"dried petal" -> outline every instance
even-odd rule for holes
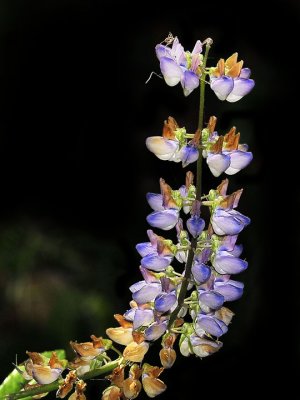
[[[176,353],[174,349],[170,348],[162,348],[159,353],[160,360],[163,367],[167,369],[172,367],[176,360]]]
[[[112,340],[117,343],[122,345],[126,345],[132,342],[133,341],[132,334],[132,328],[128,328],[118,327],[116,328],[108,328],[106,331],[107,336]]]
[[[142,385],[140,381],[129,377],[124,381],[123,388],[123,392],[126,398],[129,399],[135,399],[139,394],[142,388]]]
[[[145,342],[138,344],[135,342],[131,342],[133,343],[128,344],[124,350],[123,352],[123,356],[126,360],[134,362],[142,362],[143,359],[149,348],[149,343]]]

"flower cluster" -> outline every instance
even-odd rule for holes
[[[58,379],[58,378],[64,370],[66,368],[67,362],[66,360],[59,360],[55,352],[53,352],[50,358],[36,352],[32,352],[26,351],[29,358],[25,363],[23,369],[17,368],[21,375],[27,380],[34,383],[41,384],[48,384],[53,382]]]
[[[132,293],[131,308],[123,316],[122,327],[108,329],[107,333],[110,338],[120,344],[126,345],[123,355],[129,361],[141,361],[148,348],[148,344],[164,335],[167,330],[171,315],[178,306],[178,298],[186,273],[177,273],[172,265],[175,258],[181,263],[186,263],[190,252],[194,253],[189,284],[190,293],[178,310],[177,317],[183,318],[188,312],[192,318],[194,323],[186,323],[181,327],[175,328],[174,332],[182,333],[180,349],[186,356],[185,347],[191,350],[193,346],[199,346],[195,354],[203,357],[217,351],[222,345],[217,339],[227,332],[227,327],[233,315],[231,311],[224,307],[224,303],[238,299],[243,294],[243,283],[231,279],[231,275],[238,274],[247,268],[247,262],[239,257],[242,251],[242,246],[236,245],[237,237],[244,227],[250,223],[250,219],[236,210],[242,191],[227,195],[228,180],[224,180],[216,190],[211,190],[203,204],[210,208],[211,217],[208,229],[204,230],[205,222],[200,216],[201,203],[194,198],[193,184],[183,190],[174,191],[161,179],[162,194],[148,193],[148,202],[154,210],[147,218],[150,225],[168,231],[176,226],[178,243],[173,242],[155,234],[152,230],[148,231],[149,242],[137,244],[137,250],[142,257],[140,269],[144,279],[129,287]],[[186,229],[183,229],[183,221],[180,217],[180,210],[184,207],[190,215],[186,222]],[[191,193],[187,203],[186,191]],[[130,355],[133,348],[138,354]],[[177,318],[176,324],[184,322]],[[140,343],[133,342],[137,336]],[[191,173],[187,173],[190,179]],[[205,352],[200,349],[206,348]]]
[[[162,136],[147,137],[146,144],[147,148],[160,159],[169,161],[182,162],[183,168],[199,159],[199,151],[202,151],[202,156],[206,158],[207,164],[210,170],[215,177],[219,176],[224,172],[228,175],[235,174],[245,167],[251,162],[253,157],[252,153],[248,151],[248,145],[239,143],[240,133],[236,133],[236,127],[232,127],[226,135],[219,135],[215,129],[217,118],[213,116],[209,119],[208,126],[200,132],[198,129],[195,134],[190,134],[186,132],[185,128],[180,128],[174,118],[170,117],[164,123]],[[201,140],[201,149],[199,144]]]
[[[159,159],[177,162],[182,162],[182,166],[185,167],[189,164],[197,161],[199,154],[199,149],[198,151],[200,136],[200,132],[198,129],[195,134],[187,134],[185,127],[180,128],[173,117],[168,117],[168,120],[164,121],[162,136],[147,137],[146,144],[148,150],[155,154]],[[187,139],[192,137],[192,140],[188,141]]]
[[[160,68],[166,83],[170,86],[175,86],[180,82],[185,96],[187,96],[195,89],[199,86],[199,79],[202,73],[202,68],[201,70],[203,56],[202,55],[202,44],[200,40],[197,41],[192,52],[186,51],[185,52],[177,37],[174,38],[169,36],[166,40],[168,44],[172,43],[172,47],[168,47],[168,45],[159,44],[155,48],[157,56],[160,62]]]
[[[211,88],[215,93],[220,100],[226,100],[229,102],[235,102],[239,100],[251,91],[255,85],[254,81],[250,79],[251,71],[249,68],[243,68],[243,61],[237,61],[238,57],[238,53],[233,53],[225,62],[224,59],[220,59],[216,67],[210,69],[210,84]]]
[[[187,96],[195,89],[199,86],[199,81],[203,79],[203,75],[209,75],[210,81],[210,86],[220,100],[225,100],[229,102],[235,102],[239,100],[251,91],[255,85],[254,80],[250,79],[251,71],[249,68],[243,68],[243,61],[238,61],[238,53],[235,53],[225,60],[222,57],[218,62],[216,67],[205,68],[203,60],[202,49],[204,44],[213,42],[207,38],[202,44],[199,39],[196,43],[192,52],[186,51],[185,52],[177,37],[173,38],[171,34],[163,43],[156,46],[156,54],[160,62],[160,68],[166,83],[170,86],[175,86],[180,82],[185,96]]]
[[[155,367],[145,363],[142,367],[135,363],[131,365],[128,374],[128,378],[125,379],[125,375],[124,366],[122,366],[115,368],[112,374],[106,378],[110,380],[111,384],[103,393],[102,400],[110,400],[123,398],[128,399],[135,399],[139,394],[142,388],[150,398],[152,398],[160,394],[166,390],[166,385],[158,378],[164,368]],[[141,378],[142,384],[140,381]]]
[[[234,127],[222,136],[215,130],[217,117],[211,116],[206,127],[203,120],[204,110],[203,102],[207,78],[218,99],[234,102],[239,100],[253,88],[255,82],[249,78],[250,70],[243,67],[243,61],[237,62],[237,52],[226,60],[220,59],[216,67],[206,68],[207,58],[212,40],[197,41],[192,52],[185,51],[177,37],[169,36],[165,42],[156,46],[156,52],[166,84],[173,86],[180,82],[186,96],[200,85],[201,100],[198,126],[194,133],[189,133],[170,116],[164,123],[162,136],[149,137],[146,141],[146,147],[161,160],[181,162],[184,167],[197,161],[197,178],[194,184],[194,173],[188,171],[183,185],[174,190],[162,177],[159,182],[160,193],[148,193],[146,197],[152,211],[146,218],[151,228],[147,232],[148,240],[137,244],[136,249],[140,256],[140,271],[143,278],[129,287],[131,294],[130,308],[122,314],[114,314],[119,326],[107,328],[106,333],[109,339],[91,335],[91,341],[80,343],[72,341],[71,346],[76,356],[71,363],[58,359],[54,352],[49,359],[38,353],[28,353],[29,358],[24,367],[18,369],[25,379],[39,385],[57,382],[57,398],[64,398],[74,390],[69,399],[85,400],[85,379],[110,372],[105,378],[111,383],[102,393],[102,400],[135,399],[143,389],[151,399],[166,390],[166,386],[160,378],[162,371],[172,367],[179,351],[184,356],[194,355],[204,358],[218,351],[222,346],[220,339],[227,331],[234,314],[226,304],[241,298],[245,286],[234,277],[248,267],[247,261],[241,257],[243,246],[237,243],[238,236],[251,220],[237,210],[243,189],[227,194],[229,181],[225,178],[216,189],[212,189],[205,195],[201,193],[201,165],[203,157],[214,177],[219,177],[222,173],[233,175],[248,165],[253,157],[246,144],[239,144],[240,136]],[[144,361],[152,342],[161,341],[159,356],[161,365],[151,365]],[[156,230],[166,231],[175,230],[171,240],[160,235]],[[70,371],[63,380],[61,374],[68,365]],[[112,350],[119,357],[113,361],[109,354]],[[205,55],[201,55],[203,46],[206,46]],[[207,207],[208,213],[203,213],[203,207]],[[203,215],[209,215],[208,220],[203,219]]]

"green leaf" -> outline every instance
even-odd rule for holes
[[[18,372],[16,368],[8,375],[0,386],[0,400],[5,399],[5,396],[10,394],[19,392],[24,386],[28,381],[25,380],[22,375]],[[65,351],[61,349],[58,350],[49,351],[48,351],[41,353],[42,355],[43,356],[49,359],[51,356],[53,351],[56,352],[57,355],[60,360],[64,360],[66,356]],[[19,370],[24,370],[24,366],[19,366]],[[33,398],[31,397],[27,397],[23,400],[30,400]]]
[[[41,354],[45,357],[49,358],[50,359],[53,352],[54,352],[58,355],[56,356],[61,360],[65,359],[66,355],[65,350],[61,349],[58,350],[46,351],[42,353]]]
[[[5,379],[1,385],[0,386],[0,399],[5,398],[6,395],[18,392],[22,389],[25,383],[27,382],[19,372],[15,369],[5,378]],[[32,398],[33,397],[28,397],[23,400],[31,400]]]

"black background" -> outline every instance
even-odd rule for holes
[[[87,340],[91,333],[102,335],[106,327],[113,324],[112,314],[126,309],[130,298],[128,286],[139,278],[139,258],[134,249],[135,244],[146,239],[145,215],[150,211],[143,197],[147,191],[158,191],[158,180],[161,175],[174,187],[182,185],[184,174],[180,165],[161,162],[145,150],[145,137],[160,134],[163,121],[170,114],[191,131],[196,127],[198,101],[197,92],[184,99],[180,87],[169,88],[157,76],[144,84],[152,71],[160,72],[153,48],[171,32],[179,37],[186,49],[191,49],[197,39],[214,38],[209,61],[212,65],[236,51],[252,71],[256,86],[252,93],[235,104],[219,102],[211,91],[207,90],[206,121],[211,113],[219,117],[219,131],[224,132],[234,124],[241,130],[242,141],[249,143],[255,158],[250,168],[231,178],[231,190],[245,187],[240,210],[251,217],[253,222],[241,236],[250,269],[238,278],[246,283],[244,298],[232,306],[236,315],[224,340],[224,347],[218,354],[203,360],[181,357],[174,368],[162,374],[169,387],[160,399],[179,399],[189,395],[199,398],[205,395],[240,397],[242,391],[255,395],[259,386],[268,390],[281,387],[288,391],[293,389],[295,369],[290,366],[299,356],[299,307],[297,288],[297,190],[298,104],[296,87],[299,73],[295,59],[298,44],[295,35],[300,22],[300,7],[297,1],[276,1],[262,11],[260,4],[204,2],[177,5],[154,2],[137,5],[71,0],[49,1],[0,1],[0,166],[1,178],[0,215],[1,365],[1,375],[8,373],[16,354],[23,360],[25,350],[39,351],[68,346],[68,339]],[[204,170],[204,192],[218,184],[219,180],[212,177]],[[91,398],[99,398],[104,383],[93,383]],[[288,378],[282,379],[283,370],[288,371]]]

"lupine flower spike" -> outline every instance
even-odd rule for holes
[[[201,100],[198,123],[190,132],[170,115],[163,123],[162,135],[147,137],[146,147],[160,160],[171,161],[193,168],[195,172],[187,171],[185,182],[173,188],[161,176],[157,186],[157,193],[147,193],[146,198],[151,210],[146,218],[149,228],[143,240],[135,246],[140,258],[141,279],[129,287],[131,295],[128,309],[121,314],[115,314],[116,325],[105,330],[109,339],[91,335],[91,341],[79,343],[75,341],[70,342],[76,358],[71,362],[59,359],[55,352],[49,358],[39,353],[27,352],[29,359],[16,368],[29,383],[21,393],[26,397],[34,387],[35,396],[44,393],[43,385],[47,384],[47,390],[57,390],[57,398],[64,398],[70,394],[69,400],[85,400],[87,379],[104,373],[109,384],[102,394],[102,400],[136,399],[143,390],[151,399],[162,393],[168,388],[161,378],[164,371],[172,368],[178,355],[205,358],[219,351],[223,345],[221,339],[227,333],[234,314],[228,307],[228,303],[239,299],[243,294],[244,285],[235,275],[241,274],[248,266],[248,262],[242,257],[243,246],[238,243],[238,235],[250,224],[250,219],[237,210],[243,189],[230,193],[228,178],[224,179],[205,194],[201,192],[201,165],[203,158],[214,177],[236,174],[248,165],[253,157],[246,144],[240,144],[241,134],[234,125],[222,134],[216,131],[217,117],[204,117],[204,104]],[[167,39],[155,47],[156,53],[165,82],[170,86],[181,84],[185,97],[200,86],[200,98],[204,99],[205,90],[208,82],[219,99],[234,103],[253,90],[254,82],[250,77],[250,70],[243,67],[243,61],[238,61],[237,52],[225,60],[221,58],[215,67],[207,67],[207,61],[212,39],[197,40],[192,52],[185,51],[178,38],[169,35]],[[148,354],[154,347],[150,345],[157,340],[161,343],[159,354],[160,365],[150,365],[147,361]],[[166,236],[173,229],[172,241]],[[63,377],[66,367],[70,371]],[[202,212],[206,206],[209,212]],[[15,400],[13,393],[9,398]],[[194,125],[189,121],[187,126]]]

